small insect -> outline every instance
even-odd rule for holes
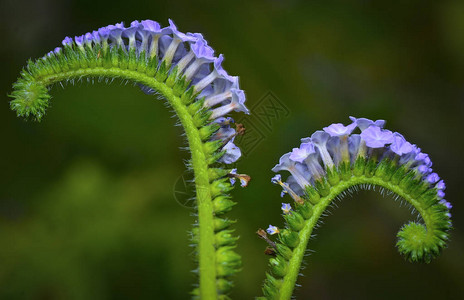
[[[97,58],[98,60],[101,56],[101,50],[99,50],[97,54]]]

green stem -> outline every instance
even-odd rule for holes
[[[182,124],[186,134],[192,158],[192,167],[194,171],[198,212],[199,232],[200,236],[198,245],[200,288],[200,295],[202,299],[216,299],[216,277],[215,258],[214,235],[213,208],[208,172],[208,166],[205,154],[203,150],[203,144],[198,130],[193,121],[192,117],[187,110],[186,106],[182,103],[180,98],[174,95],[172,89],[163,83],[158,82],[155,78],[140,73],[136,71],[124,70],[116,68],[110,68],[96,67],[58,73],[44,77],[37,83],[41,83],[47,86],[56,82],[72,78],[88,76],[118,77],[131,80],[145,85],[161,93],[167,100],[174,109]]]
[[[320,200],[313,208],[313,215],[306,223],[304,227],[299,233],[300,242],[297,247],[293,250],[293,255],[289,262],[288,268],[288,272],[283,280],[279,295],[279,300],[284,300],[291,299],[293,292],[308,243],[314,228],[322,214],[330,203],[343,191],[353,186],[361,184],[369,184],[383,187],[395,193],[413,205],[421,215],[427,227],[428,236],[433,236],[433,226],[429,216],[426,212],[426,208],[422,207],[422,205],[408,194],[403,191],[400,187],[389,182],[386,182],[379,178],[362,176],[357,177],[353,176],[348,181],[342,181],[337,185],[331,188],[331,192]]]

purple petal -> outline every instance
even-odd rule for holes
[[[201,34],[198,34],[196,42],[191,45],[191,49],[194,53],[197,58],[201,58],[212,62],[215,60],[214,54],[214,50],[209,46],[208,46],[206,41]]]
[[[290,213],[290,212],[292,209],[291,205],[288,203],[282,203],[281,210],[284,211],[282,212],[286,214]]]
[[[444,199],[441,199],[439,203],[443,205],[448,209],[451,209],[453,207],[452,204]]]
[[[70,46],[72,45],[73,41],[74,40],[70,37],[65,37],[65,38],[62,42],[63,46],[69,45]]]
[[[279,183],[281,180],[281,176],[280,174],[276,174],[271,180],[271,182],[275,184],[279,184]]]
[[[325,146],[330,136],[329,134],[323,131],[317,131],[313,133],[311,137],[311,141],[314,142],[312,143],[318,146]]]
[[[232,103],[234,103],[234,111],[239,112],[243,112],[247,114],[249,114],[250,113],[248,109],[245,105],[246,97],[244,91],[239,89],[231,88],[232,98]]]
[[[231,141],[230,141],[221,149],[226,151],[226,152],[218,161],[226,164],[230,164],[236,162],[241,156],[241,150]]]
[[[297,162],[302,163],[310,154],[315,153],[314,145],[311,143],[302,143],[300,147],[301,148],[293,148],[293,150],[289,158],[294,161]]]
[[[432,167],[432,163],[428,155],[429,154],[422,153],[418,153],[415,158],[417,161],[421,161],[422,162],[426,165],[430,167],[431,165]],[[420,149],[419,150],[420,152]]]
[[[391,150],[398,155],[402,156],[401,155],[409,153],[413,151],[413,147],[410,143],[406,141],[402,135],[396,132],[393,135],[393,141],[390,147]]]
[[[431,170],[428,166],[424,165],[421,165],[417,167],[417,169],[420,173],[425,174],[427,174],[431,172]]]
[[[196,37],[192,35],[188,35],[181,32],[177,30],[177,28],[173,21],[170,19],[168,19],[170,25],[169,27],[171,30],[173,35],[178,38],[183,42],[194,42],[198,39]]]
[[[160,24],[154,21],[150,20],[142,20],[141,23],[144,29],[152,32],[157,33],[161,32],[161,28]]]
[[[276,226],[270,225],[269,226],[266,230],[268,234],[273,235],[277,233],[279,233],[279,229]]]
[[[376,126],[371,126],[361,132],[361,138],[365,141],[367,146],[371,148],[381,148],[388,144],[392,143],[393,141],[393,134],[391,131],[387,130],[383,130]]]
[[[446,188],[446,186],[443,180],[441,180],[436,184],[436,188],[441,190],[445,190]]]
[[[101,38],[106,39],[109,37],[110,33],[110,29],[107,27],[103,27],[98,29],[98,32],[101,37]]]
[[[80,36],[76,36],[75,38],[75,41],[78,46],[82,46],[82,45],[84,41],[84,35]]]
[[[432,173],[428,175],[427,178],[426,178],[429,183],[433,184],[439,181],[440,179],[437,173]]]
[[[350,135],[352,132],[356,127],[356,122],[353,122],[353,123],[347,126],[342,125],[344,124],[339,123],[331,124],[330,126],[326,127],[325,127],[322,129],[333,137],[335,136],[339,136]]]
[[[386,120],[376,120],[375,122],[369,119],[365,118],[357,118],[350,116],[349,118],[354,122],[361,131],[363,131],[369,127],[371,126],[375,126],[381,128],[383,128],[386,122],[384,121]]]

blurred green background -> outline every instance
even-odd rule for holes
[[[0,299],[186,299],[195,281],[188,231],[194,221],[189,208],[179,204],[173,195],[189,153],[178,149],[185,145],[172,113],[164,104],[129,84],[80,84],[52,89],[53,101],[48,114],[41,124],[21,121],[9,110],[7,94],[27,59],[39,57],[59,45],[65,36],[79,35],[105,25],[149,18],[165,24],[171,17],[182,31],[202,32],[218,53],[225,53],[225,67],[231,75],[239,75],[251,108],[270,92],[288,108],[289,114],[275,118],[270,129],[263,128],[253,115],[249,117],[263,137],[238,163],[239,170],[252,176],[250,187],[232,192],[238,204],[229,215],[239,221],[235,227],[240,239],[237,251],[243,255],[243,270],[236,278],[233,299],[249,299],[259,295],[268,259],[263,253],[266,244],[255,236],[255,231],[270,224],[281,225],[279,188],[270,183],[271,169],[281,155],[299,144],[299,139],[334,122],[349,123],[348,115],[387,119],[388,128],[402,133],[431,156],[436,170],[447,183],[447,199],[455,205],[452,211],[455,226],[449,246],[438,259],[427,265],[407,263],[395,250],[395,235],[400,226],[411,218],[408,209],[374,192],[363,192],[343,200],[316,232],[318,237],[309,242],[311,251],[296,295],[298,299],[419,299],[458,299],[464,294],[464,216],[462,202],[464,91],[464,1],[338,1],[334,2],[282,1],[113,1],[1,0],[2,67],[0,119],[1,144],[0,205]]]

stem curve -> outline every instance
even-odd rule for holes
[[[297,247],[293,249],[293,255],[288,264],[288,272],[283,279],[278,300],[291,299],[293,292],[308,243],[314,228],[325,210],[336,197],[351,187],[362,184],[370,184],[383,187],[395,193],[407,201],[417,209],[426,224],[428,234],[433,231],[433,225],[425,209],[414,199],[402,189],[398,186],[394,185],[390,182],[386,182],[381,179],[373,177],[369,178],[365,176],[361,176],[359,177],[353,177],[347,181],[341,181],[337,186],[332,188],[328,196],[322,197],[318,203],[313,208],[313,214],[306,223],[304,227],[299,233],[299,239],[300,241]]]
[[[430,183],[431,178],[423,177],[414,164],[402,165],[387,156],[379,162],[376,157],[366,158],[358,157],[352,165],[345,162],[340,163],[338,167],[326,168],[324,176],[314,180],[300,196],[296,194],[288,183],[282,182],[279,173],[271,180],[278,184],[295,200],[294,209],[289,204],[283,203],[282,208],[284,218],[286,222],[284,229],[279,229],[275,226],[270,225],[266,232],[261,229],[256,233],[271,246],[268,252],[275,257],[270,259],[270,266],[271,272],[267,274],[263,289],[264,299],[277,299],[282,300],[291,298],[301,267],[309,239],[321,216],[333,200],[350,192],[360,189],[368,189],[372,186],[378,186],[386,189],[405,200],[415,208],[425,224],[411,222],[403,226],[397,234],[398,240],[396,244],[400,253],[404,255],[409,261],[429,262],[439,254],[446,245],[448,238],[448,231],[452,228],[449,211],[451,205],[442,198],[443,183],[435,184]],[[268,238],[267,233],[272,235],[278,233],[278,239],[274,242]],[[290,178],[288,182],[294,186]]]
[[[169,103],[174,110],[180,121],[185,131],[191,154],[191,166],[194,171],[196,192],[198,215],[199,238],[197,239],[198,245],[198,250],[200,291],[199,292],[202,298],[207,299],[216,299],[217,295],[216,280],[217,280],[215,256],[216,258],[215,237],[214,213],[210,183],[208,156],[204,149],[201,134],[187,105],[183,104],[181,97],[175,95],[172,88],[154,78],[140,72],[131,70],[122,70],[118,68],[113,68],[96,67],[92,68],[72,70],[64,72],[60,72],[40,77],[29,83],[33,86],[43,86],[45,90],[47,86],[66,80],[74,78],[93,77],[120,78],[142,84],[160,93]]]

